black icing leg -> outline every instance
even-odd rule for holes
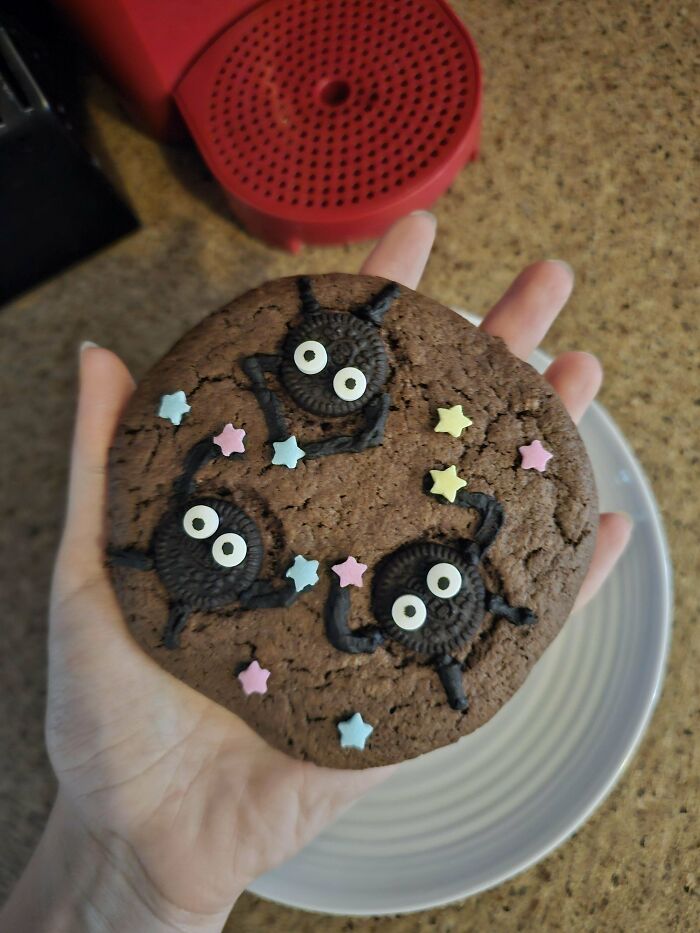
[[[480,556],[486,552],[497,536],[503,524],[505,516],[501,504],[492,496],[482,493],[471,493],[461,489],[456,496],[456,503],[461,507],[474,509],[479,513],[481,520],[480,524],[472,539],[473,543],[476,547]]]
[[[148,571],[153,569],[154,565],[153,559],[149,554],[133,549],[115,549],[109,548],[107,551],[107,557],[108,563],[118,566],[122,566],[143,571]]]
[[[457,710],[467,710],[469,704],[464,690],[462,676],[462,665],[450,655],[445,655],[436,659],[435,666],[446,694],[451,708]]]
[[[365,411],[366,428],[357,436],[358,444],[362,445],[357,449],[362,450],[374,446],[379,446],[383,442],[385,428],[390,408],[390,396],[386,393],[382,393],[370,402]]]
[[[512,624],[517,626],[528,625],[532,625],[537,623],[537,616],[529,608],[523,607],[512,607],[500,596],[496,594],[487,593],[486,602],[486,609],[497,617],[504,618]]]
[[[241,365],[243,370],[251,380],[253,392],[265,417],[268,429],[268,440],[272,442],[285,440],[291,435],[284,408],[278,397],[267,385],[265,378],[265,373],[279,374],[281,357],[277,355],[265,354],[259,354],[244,358]]]
[[[163,642],[165,647],[171,650],[180,647],[180,635],[187,623],[191,611],[182,603],[173,603],[170,607],[168,620],[163,635]]]
[[[305,453],[305,459],[313,459],[339,453],[359,453],[371,447],[380,445],[383,441],[385,427],[390,405],[390,398],[388,394],[384,393],[371,401],[365,410],[365,419],[366,425],[363,430],[351,436],[340,436],[312,442],[301,442],[301,446]]]
[[[290,606],[295,602],[299,595],[292,581],[278,589],[274,588],[272,584],[266,581],[257,581],[241,594],[239,600],[241,607],[248,610],[275,608],[285,608]]]
[[[337,582],[332,582],[331,591],[325,610],[325,627],[327,638],[336,649],[348,653],[373,653],[377,646],[383,643],[385,637],[379,628],[372,628],[353,632],[349,629],[348,622],[350,607],[350,594],[348,588],[341,588]]]

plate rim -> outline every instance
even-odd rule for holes
[[[356,908],[351,911],[312,907],[291,898],[282,899],[257,890],[257,879],[245,890],[272,903],[320,915],[350,917],[403,915],[455,904],[496,887],[518,876],[541,861],[566,842],[604,802],[617,784],[636,753],[647,730],[661,695],[667,667],[673,626],[674,594],[672,564],[662,515],[650,482],[632,447],[606,408],[598,402],[593,402],[591,408],[614,436],[630,463],[650,515],[651,535],[659,554],[662,571],[662,611],[658,627],[659,645],[655,657],[653,684],[634,730],[625,745],[620,747],[619,753],[606,778],[583,808],[577,811],[570,824],[529,856],[506,868],[489,880],[466,887],[464,892],[431,898],[421,897],[420,901],[380,910]],[[552,358],[539,348],[530,360],[536,356],[546,364]],[[464,315],[474,322],[479,319],[472,315]]]

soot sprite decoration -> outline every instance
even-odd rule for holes
[[[192,611],[210,611],[238,604],[241,609],[260,609],[290,606],[296,599],[297,593],[291,580],[277,589],[268,581],[259,579],[264,554],[261,535],[256,523],[243,509],[224,499],[194,496],[194,475],[202,466],[221,453],[210,438],[196,445],[188,455],[183,473],[174,485],[171,507],[156,527],[148,551],[110,550],[109,557],[111,563],[146,571],[155,570],[166,589],[170,599],[170,611],[163,635],[163,643],[168,648],[178,648],[180,636]]]
[[[501,529],[504,519],[503,508],[495,498],[482,493],[469,493],[461,489],[456,498],[457,506],[477,510],[481,519],[473,539],[442,543],[427,540],[406,544],[383,558],[375,570],[372,586],[371,607],[378,624],[353,631],[349,628],[350,590],[341,587],[338,579],[333,578],[326,610],[326,634],[333,647],[349,653],[371,653],[389,639],[412,651],[430,657],[439,676],[451,708],[466,711],[468,703],[463,684],[462,665],[452,654],[474,638],[488,612],[517,626],[534,624],[538,620],[530,609],[513,607],[499,595],[488,590],[478,569],[482,559]]]
[[[284,392],[298,408],[323,420],[361,414],[364,424],[355,434],[323,438],[318,441],[301,443],[306,460],[338,453],[359,452],[382,443],[390,402],[384,387],[389,371],[386,350],[379,331],[384,317],[399,293],[399,286],[390,282],[366,302],[346,312],[332,312],[321,308],[313,293],[310,279],[301,276],[298,281],[302,320],[290,329],[280,353],[248,355],[242,364],[266,419],[270,442],[283,442],[292,435],[282,401],[267,385],[266,374],[275,376]]]

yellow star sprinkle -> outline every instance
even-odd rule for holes
[[[453,465],[444,470],[430,470],[430,474],[433,480],[433,485],[429,492],[438,495],[443,495],[450,503],[454,503],[456,494],[459,490],[467,485],[467,481],[459,477],[457,473],[456,467]]]
[[[433,431],[440,433],[448,433],[454,437],[459,438],[463,430],[472,424],[471,419],[464,415],[461,403],[450,408],[438,408],[439,420]]]

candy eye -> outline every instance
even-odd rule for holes
[[[307,340],[298,345],[294,353],[294,361],[296,366],[302,373],[311,375],[319,373],[326,367],[328,358],[327,352],[323,345],[319,342],[314,340]]]
[[[211,537],[215,532],[219,525],[219,517],[217,513],[213,508],[203,505],[197,505],[188,509],[183,518],[183,526],[186,533],[189,537],[196,539],[205,539]]]
[[[245,539],[237,533],[224,533],[216,538],[212,546],[212,557],[218,564],[224,567],[235,567],[244,561],[247,553],[247,545]]]
[[[451,598],[457,594],[461,588],[462,584],[462,577],[458,569],[454,565],[445,562],[434,565],[427,574],[427,586],[431,593],[441,598],[446,599]]]
[[[396,625],[402,629],[410,631],[420,628],[425,622],[427,614],[426,607],[423,601],[418,596],[406,594],[399,597],[395,600],[392,606],[392,618]]]
[[[347,401],[354,401],[362,397],[367,387],[367,380],[362,371],[354,367],[345,367],[337,372],[333,380],[333,388],[336,395],[341,399]]]

